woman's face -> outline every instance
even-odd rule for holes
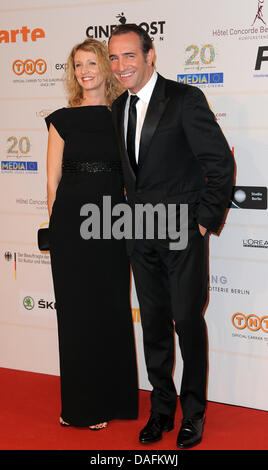
[[[96,55],[94,52],[90,52],[82,50],[78,50],[74,57],[74,64],[75,76],[79,84],[82,88],[84,92],[89,92],[92,90],[98,91],[103,94],[105,86],[105,79],[103,73],[100,71]]]

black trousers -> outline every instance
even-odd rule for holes
[[[188,245],[184,250],[173,251],[169,249],[169,245],[166,240],[136,240],[131,257],[131,261],[140,309],[143,334],[145,358],[149,380],[153,388],[151,395],[151,410],[167,415],[174,415],[177,401],[177,394],[172,375],[174,364],[174,326],[178,336],[180,349],[183,362],[183,370],[180,394],[180,401],[184,418],[200,418],[204,413],[206,402],[207,357],[207,340],[206,327],[203,312],[207,299],[208,276],[207,259],[208,236],[202,237],[196,222],[189,225],[188,236]]]

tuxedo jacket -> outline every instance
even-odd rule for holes
[[[127,90],[115,100],[112,106],[113,118],[119,141],[127,200],[132,206],[136,203],[174,203],[178,204],[185,203],[196,207],[195,220],[210,231],[217,232],[221,226],[231,194],[234,174],[234,162],[232,153],[213,113],[208,106],[205,96],[199,88],[192,86],[178,83],[164,78],[159,74],[148,106],[140,138],[137,175],[135,175],[130,164],[126,148],[124,134],[124,113],[125,105],[128,95]]]

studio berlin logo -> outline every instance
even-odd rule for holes
[[[84,204],[81,208],[80,212],[80,216],[88,217],[80,224],[80,235],[84,240],[95,239],[111,239],[112,237],[118,240],[123,239],[154,239],[169,240],[169,246],[170,250],[182,250],[186,248],[188,244],[188,204],[182,204],[178,205],[172,204],[165,205],[160,202],[154,206],[148,203],[144,204],[135,204],[134,212],[128,204],[124,203],[117,204],[112,207],[111,200],[111,196],[103,196],[102,212],[97,204],[91,203]],[[177,232],[177,223],[178,217],[180,230]],[[112,221],[113,216],[117,220]]]

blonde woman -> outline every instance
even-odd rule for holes
[[[80,215],[81,207],[90,203],[99,209],[100,216],[99,221],[103,220],[103,197],[111,196],[111,207],[124,201],[122,175],[119,151],[112,123],[110,108],[113,101],[121,92],[120,86],[111,73],[106,45],[94,39],[88,39],[72,48],[68,61],[66,77],[66,87],[68,94],[68,107],[58,109],[45,119],[48,127],[47,176],[47,193],[50,222],[50,252],[57,311],[61,388],[61,402],[60,425],[86,426],[93,430],[103,429],[111,419],[137,419],[137,381],[136,360],[130,304],[130,270],[124,240],[102,236],[102,231],[100,226],[100,237],[89,238],[80,233],[81,224],[88,217]]]

